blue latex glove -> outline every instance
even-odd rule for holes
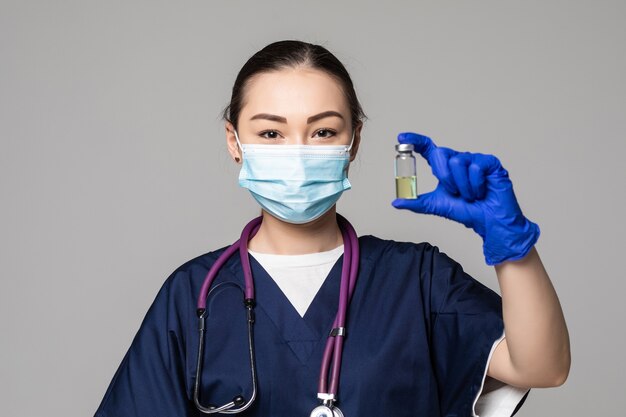
[[[540,232],[538,225],[530,221],[523,216],[513,191],[513,186],[506,171],[495,156],[476,153],[458,152],[448,148],[436,146],[429,137],[409,132],[398,134],[398,142],[414,145],[416,151],[426,159],[439,183],[434,191],[421,195],[416,199],[397,199],[392,202],[393,206],[400,209],[408,209],[418,213],[433,214],[459,222],[478,233],[483,238],[483,250],[487,264],[493,265],[506,261],[521,259],[526,256],[538,239]]]

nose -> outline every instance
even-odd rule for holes
[[[307,133],[297,133],[295,132],[286,137],[286,141],[285,141],[287,145],[308,145],[309,143],[309,139],[306,134]]]

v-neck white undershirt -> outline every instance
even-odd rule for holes
[[[332,250],[323,252],[298,255],[281,255],[260,253],[252,251],[248,251],[261,265],[265,269],[297,311],[301,317],[303,317],[335,263],[343,253],[344,245],[340,246]]]

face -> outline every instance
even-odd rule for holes
[[[341,84],[323,71],[307,68],[290,68],[272,72],[258,74],[252,78],[247,88],[239,118],[237,131],[240,141],[245,144],[336,145],[348,145],[352,137],[352,125],[349,107],[342,90]],[[227,145],[232,158],[241,162],[241,152],[237,145],[232,124],[227,121],[226,126]],[[361,124],[356,128],[351,160],[355,157],[360,137]]]

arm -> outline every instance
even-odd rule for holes
[[[185,348],[182,338],[188,324],[186,319],[189,309],[185,295],[189,294],[185,286],[178,285],[178,289],[174,288],[174,273],[162,286],[144,318],[140,327],[112,379],[96,412],[94,417],[168,417],[172,416],[183,417],[195,415],[193,405],[187,395],[185,365]]]
[[[570,366],[570,351],[568,331],[560,304],[554,288],[534,246],[525,258],[517,261],[507,261],[495,266],[502,297],[506,337],[497,347],[490,362],[488,375],[511,385],[522,387],[550,387],[562,385],[567,378]]]
[[[502,294],[503,314],[506,337],[497,347],[489,364],[488,375],[507,383],[522,387],[538,387],[557,386],[564,383],[568,375],[570,363],[569,337],[558,298],[534,246],[540,234],[539,227],[524,216],[517,202],[508,173],[495,156],[460,152],[435,145],[429,137],[408,132],[398,135],[399,142],[413,144],[416,151],[426,159],[439,182],[434,191],[421,195],[416,199],[398,199],[393,202],[394,207],[411,210],[418,213],[437,215],[458,222],[475,231],[483,240],[483,250],[487,264],[495,266]]]

